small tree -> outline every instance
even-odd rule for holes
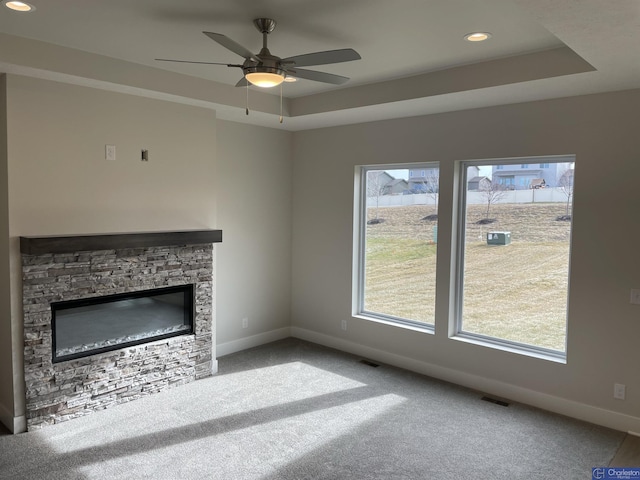
[[[566,208],[565,215],[569,215],[571,200],[573,195],[574,187],[574,168],[567,168],[560,172],[557,184],[560,189],[566,197]]]
[[[429,171],[430,172],[421,183],[422,188],[420,189],[425,192],[427,196],[433,199],[434,205],[434,214],[437,214],[437,208],[439,196],[439,169],[434,169]]]
[[[480,191],[484,198],[487,205],[486,213],[485,218],[489,220],[490,210],[492,205],[496,203],[506,195],[506,191],[505,186],[497,182],[493,181],[490,183],[482,183],[480,187]]]
[[[379,214],[379,198],[386,193],[386,187],[389,181],[388,175],[386,172],[377,170],[372,170],[367,172],[367,183],[366,187],[367,191],[367,197],[371,198],[375,198],[376,203],[375,210],[375,218],[372,223],[380,223]]]

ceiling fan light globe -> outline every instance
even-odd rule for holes
[[[256,86],[263,88],[270,88],[279,85],[283,82],[287,72],[276,66],[254,65],[256,66],[244,66],[244,74],[247,81]]]
[[[269,88],[274,87],[281,84],[284,80],[284,76],[273,73],[265,72],[253,72],[245,75],[246,79],[252,84],[258,87],[265,88]]]

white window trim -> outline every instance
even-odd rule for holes
[[[467,171],[469,166],[484,166],[488,164],[493,166],[509,164],[534,163],[543,163],[556,164],[566,162],[575,163],[575,155],[566,156],[532,157],[501,159],[490,159],[459,162],[457,166],[460,170],[458,177],[460,182],[458,186],[459,196],[453,200],[458,202],[455,206],[458,221],[456,227],[458,233],[455,239],[455,265],[454,296],[454,307],[453,328],[449,338],[455,340],[551,361],[567,364],[568,317],[566,321],[565,350],[559,351],[550,349],[463,331],[462,324],[464,284],[464,264],[467,191]],[[569,274],[571,268],[569,263]]]
[[[504,340],[479,334],[474,334],[466,332],[462,332],[451,337],[453,340],[485,347],[503,351],[550,361],[565,364],[567,363],[566,353],[555,350],[547,349],[511,341]]]
[[[407,169],[411,173],[412,169],[440,168],[439,162],[423,162],[414,164],[396,164],[366,165],[356,166],[354,192],[354,203],[357,207],[354,211],[354,249],[356,253],[353,257],[353,273],[352,316],[375,322],[399,327],[424,333],[435,333],[435,324],[416,321],[370,311],[364,309],[366,250],[366,220],[367,216],[366,205],[366,186],[367,172],[373,170],[396,170]]]

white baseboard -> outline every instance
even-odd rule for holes
[[[538,392],[499,381],[478,376],[406,357],[298,327],[291,327],[291,336],[367,358],[450,382],[517,402],[537,407],[542,409],[624,432],[640,432],[640,418],[623,414]]]
[[[229,342],[216,345],[216,357],[220,357],[275,341],[287,338],[292,336],[289,327],[279,329],[270,331]]]
[[[15,417],[7,407],[0,403],[0,422],[8,428],[11,432],[15,434],[22,433],[27,431],[26,419],[25,415]]]

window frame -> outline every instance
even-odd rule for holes
[[[441,162],[421,162],[415,163],[368,165],[357,165],[355,175],[355,190],[354,201],[356,205],[354,223],[354,248],[357,252],[354,256],[354,280],[352,300],[352,316],[363,319],[425,333],[435,334],[435,323],[427,323],[367,310],[364,308],[365,298],[366,249],[367,189],[367,175],[369,171],[386,170],[409,170],[408,178],[411,178],[411,171],[431,168],[439,171]],[[437,273],[433,281],[437,281]],[[435,313],[435,301],[433,307]]]
[[[471,332],[463,331],[464,275],[465,264],[464,259],[466,242],[467,198],[468,167],[510,165],[538,163],[553,163],[557,164],[569,162],[574,164],[574,177],[575,173],[576,158],[574,154],[558,156],[524,157],[518,158],[471,160],[457,162],[458,176],[458,196],[454,200],[454,208],[457,218],[455,225],[457,233],[453,240],[455,248],[454,257],[455,265],[453,287],[453,317],[451,322],[450,339],[552,361],[567,364],[567,350],[569,331],[568,326],[569,282],[567,288],[567,303],[565,325],[565,344],[564,351],[556,350]],[[569,278],[571,271],[571,255],[573,240],[573,230],[569,240],[569,267],[567,273]]]

